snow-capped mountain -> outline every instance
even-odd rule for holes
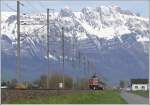
[[[51,68],[55,70],[60,70],[61,47],[61,28],[64,27],[65,43],[65,51],[66,69],[66,73],[73,75],[81,75],[81,73],[73,70],[72,71],[71,62],[70,62],[73,57],[73,51],[72,46],[74,45],[76,48],[77,55],[79,51],[83,56],[87,56],[90,61],[94,64],[97,69],[96,72],[101,74],[105,76],[109,80],[116,81],[122,79],[127,79],[135,77],[144,77],[144,78],[148,76],[148,53],[149,33],[148,29],[149,25],[149,21],[148,18],[142,17],[137,14],[133,13],[128,10],[123,10],[119,7],[115,6],[101,6],[94,8],[87,7],[78,12],[74,12],[69,8],[65,8],[58,12],[54,13],[50,13],[50,48]],[[24,79],[28,77],[30,78],[34,78],[38,75],[44,74],[47,70],[46,65],[46,31],[46,13],[40,14],[21,14],[21,59],[22,75]],[[2,60],[2,77],[6,79],[10,77],[15,78],[16,60],[16,43],[17,35],[16,12],[2,12],[1,25],[1,30]],[[82,75],[83,73],[81,69]],[[91,70],[92,73],[92,67]],[[35,77],[33,75],[34,73]]]

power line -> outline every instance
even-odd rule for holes
[[[37,10],[35,12],[41,13],[40,12],[37,8],[36,8],[28,1],[25,2],[34,10]]]
[[[17,12],[17,10],[16,10],[11,7],[6,3],[6,5],[5,3],[6,7],[15,12]]]
[[[44,7],[41,1],[38,1],[38,3],[43,10],[45,10],[45,5]]]
[[[30,33],[29,32],[27,33],[28,35],[29,38],[29,35],[34,34],[32,33],[38,32],[46,26],[47,25],[44,25],[42,26]],[[30,37],[32,37],[31,35]]]
[[[30,14],[31,12],[30,11],[26,9],[26,10],[24,9],[22,11],[25,11],[23,12],[24,15],[26,13],[26,14]],[[22,2],[23,6],[21,6],[25,8],[26,5],[24,4]],[[24,12],[26,12],[24,13]]]

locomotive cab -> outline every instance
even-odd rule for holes
[[[89,80],[89,88],[93,90],[103,90],[104,88],[104,83],[95,75],[93,75]]]

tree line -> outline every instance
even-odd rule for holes
[[[49,87],[49,89],[58,89],[58,85],[62,80],[63,75],[62,75],[58,73],[55,73],[51,75],[49,79],[47,77],[47,75],[41,75],[38,79],[31,81],[27,81],[19,82],[15,79],[14,79],[7,81],[3,81],[1,82],[1,86],[7,86],[7,88],[13,89],[17,88],[24,89],[48,89],[46,88]],[[70,76],[66,75],[64,75],[64,82],[65,80],[64,85],[65,89],[87,89],[88,87],[88,79],[86,78],[80,78],[76,79]],[[47,85],[47,78],[48,80],[48,82],[49,86],[48,87]]]

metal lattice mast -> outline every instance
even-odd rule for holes
[[[79,62],[77,61],[79,56],[78,41],[78,39],[76,35],[73,36],[74,42],[74,50],[75,64],[75,70],[78,71],[79,71],[80,67],[79,69],[79,65],[80,59]],[[79,84],[78,81],[78,75],[76,75],[75,79],[76,77],[76,79],[77,89]]]
[[[47,88],[49,88],[49,72],[50,74],[49,69],[50,69],[49,64],[49,9],[47,9],[47,61],[48,69],[47,73],[48,71],[47,78]]]
[[[65,86],[64,73],[64,27],[62,27],[62,76],[63,74],[62,78],[62,82],[65,88]]]
[[[17,65],[16,76],[18,81],[20,81],[20,76],[21,78],[20,71],[21,67],[20,66],[20,3],[21,2],[17,1]]]
[[[85,77],[86,79],[86,57],[84,55],[83,60],[83,68]]]
[[[100,12],[99,10],[100,15],[101,27],[102,28],[103,28],[103,24],[102,13],[101,6],[100,8]]]
[[[81,64],[81,54],[79,50],[78,54],[78,58],[79,62],[78,61],[79,65],[78,66],[80,70]]]
[[[71,42],[72,48],[71,52],[72,50],[72,58],[71,56],[72,60],[71,58],[72,64],[72,69],[74,72],[74,47],[75,47],[74,43],[74,39],[73,36],[71,40],[72,44]],[[73,90],[74,88],[75,80],[73,76],[72,87]]]
[[[77,61],[76,63],[77,59],[77,39],[76,35],[73,36],[74,42],[74,63],[75,67],[74,68],[77,73],[77,68],[78,70],[77,65]],[[76,88],[78,88],[78,79],[76,74],[75,76],[76,84]]]
[[[88,77],[89,79],[90,73],[90,62],[91,61],[87,60],[87,69],[88,75],[87,73]]]

